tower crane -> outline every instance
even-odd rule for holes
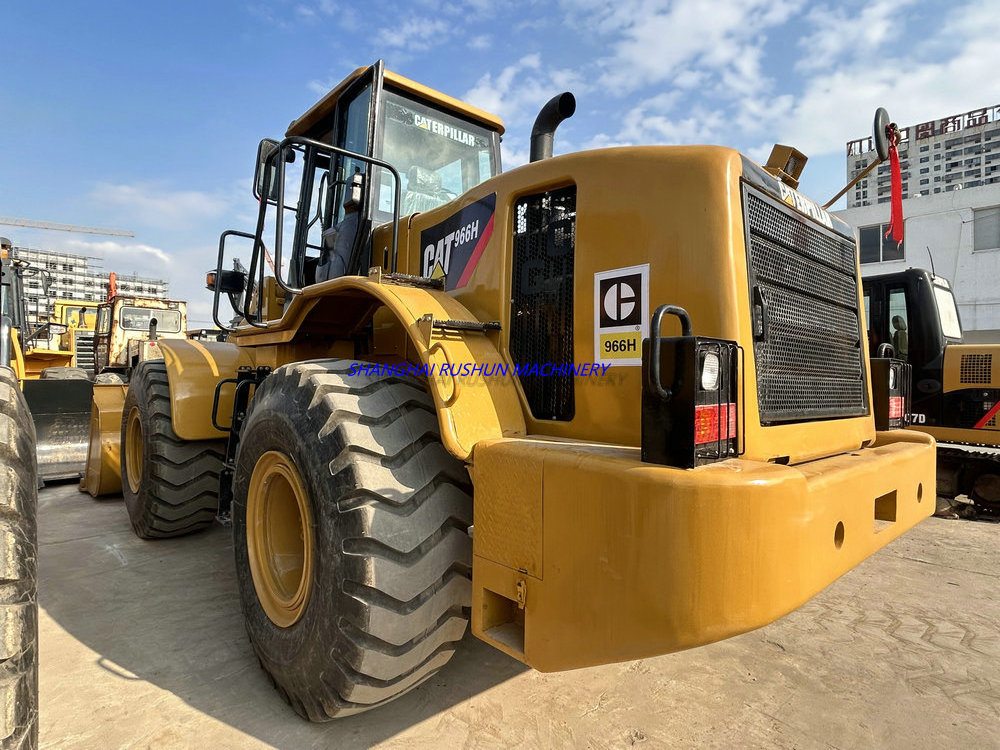
[[[0,225],[7,225],[28,228],[92,234],[131,237],[135,236],[133,232],[121,229],[92,227],[21,218],[0,216]]]

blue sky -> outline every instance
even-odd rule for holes
[[[18,245],[78,252],[104,257],[104,269],[153,275],[170,280],[172,296],[189,299],[192,319],[203,325],[211,316],[203,275],[214,263],[219,233],[228,228],[251,230],[256,206],[249,189],[258,139],[281,136],[290,122],[351,71],[383,57],[390,69],[493,112],[505,121],[504,165],[508,170],[526,161],[528,137],[536,111],[550,96],[568,89],[577,95],[578,113],[556,133],[556,154],[613,145],[712,143],[733,146],[762,161],[775,141],[795,145],[809,156],[801,191],[823,203],[845,182],[845,142],[869,134],[873,112],[881,104],[903,126],[1000,103],[1000,15],[993,0],[945,2],[878,0],[812,3],[795,0],[615,0],[489,2],[485,0],[343,3],[326,0],[223,2],[0,2],[0,215],[130,229],[134,239],[0,227]]]

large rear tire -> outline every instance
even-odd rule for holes
[[[123,408],[121,435],[121,472],[123,496],[133,529],[139,537],[149,539],[179,536],[205,528],[214,521],[218,507],[219,477],[225,453],[225,441],[185,441],[178,438],[172,428],[168,378],[164,361],[148,361],[140,364],[133,370]]]
[[[37,625],[37,476],[34,428],[30,413],[13,372],[8,367],[0,367],[0,748],[35,748],[38,740]]]
[[[351,361],[325,360],[280,367],[256,390],[242,434],[234,481],[233,519],[237,577],[248,634],[261,663],[282,696],[300,714],[316,722],[363,711],[388,702],[429,678],[449,660],[467,627],[471,595],[472,545],[467,531],[472,519],[471,485],[465,467],[442,448],[434,402],[417,380],[348,374]]]

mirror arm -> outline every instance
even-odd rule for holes
[[[873,162],[860,173],[846,186],[829,201],[823,205],[823,209],[828,209],[862,179],[866,176],[879,165],[883,163],[883,160],[877,158]]]

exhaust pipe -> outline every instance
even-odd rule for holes
[[[530,147],[530,161],[534,162],[552,157],[554,133],[560,123],[574,114],[576,105],[574,94],[565,92],[554,97],[546,103],[537,116],[531,132]]]

